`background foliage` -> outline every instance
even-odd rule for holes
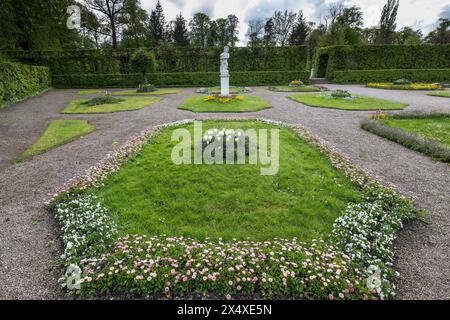
[[[0,107],[39,93],[47,89],[51,86],[51,78],[49,69],[47,67],[31,66],[3,61],[2,63],[0,60]]]
[[[59,75],[63,74],[116,73],[130,73],[132,69],[129,61],[137,49],[101,49],[99,50],[66,50],[44,51],[4,51],[4,54],[15,60],[29,64],[49,66],[53,74]],[[238,47],[230,49],[229,71],[272,71],[289,70],[306,71],[308,56],[308,50],[306,46],[295,46],[291,47],[260,47],[256,48]],[[147,50],[154,53],[156,61],[156,71],[161,73],[182,72],[217,72],[220,67],[219,55],[224,49],[219,47],[202,48],[158,47]]]
[[[335,71],[350,70],[374,70],[397,69],[450,69],[450,45],[386,45],[364,46],[334,46],[321,48],[317,50],[315,61],[318,76],[325,76],[330,79],[335,78]],[[383,81],[389,79],[379,79]]]

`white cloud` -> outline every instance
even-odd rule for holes
[[[239,36],[242,43],[245,39],[245,35],[247,27],[246,24],[249,20],[255,17],[267,18],[276,10],[287,10],[291,9],[295,11],[303,10],[308,20],[319,22],[320,16],[324,15],[329,4],[337,1],[334,0],[213,0],[161,0],[161,1],[167,21],[174,19],[176,15],[180,12],[188,19],[196,12],[205,12],[215,19],[225,17],[229,14],[234,14],[238,16],[240,23],[240,31]],[[450,0],[400,0],[400,5],[397,20],[398,29],[407,26],[413,26],[416,28],[420,28],[426,33],[430,31],[435,25],[439,17],[450,17]],[[365,26],[369,27],[378,24],[382,9],[387,0],[342,0],[346,5],[356,5],[361,7],[364,14]],[[143,7],[149,11],[155,7],[157,0],[141,0]]]

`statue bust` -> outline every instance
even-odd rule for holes
[[[230,56],[229,51],[229,47],[227,46],[224,47],[224,51],[220,56],[220,70],[221,76],[229,76],[228,67],[228,60]]]

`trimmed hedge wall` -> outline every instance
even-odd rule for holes
[[[135,87],[142,82],[142,74],[69,74],[67,75],[53,75],[53,85],[58,88],[97,88],[120,87]],[[232,85],[245,86],[268,85],[279,85],[286,84],[294,79],[298,79],[307,83],[309,79],[309,74],[304,71],[254,71],[252,72],[231,72],[230,77],[230,81]],[[156,86],[163,87],[192,87],[220,85],[219,72],[192,72],[190,73],[156,73],[148,75],[148,81]]]
[[[325,76],[329,79],[334,79],[336,71],[363,70],[409,69],[450,69],[450,43],[443,45],[386,45],[364,46],[336,46],[321,48],[317,51],[315,59],[318,76]]]
[[[130,58],[137,49],[102,49],[98,50],[75,50],[53,51],[4,51],[3,53],[10,58],[28,64],[49,66],[53,74],[127,74],[137,72],[130,66]],[[294,46],[290,47],[273,47],[255,48],[239,47],[230,49],[229,71],[287,71],[292,70],[305,71],[307,67],[308,51],[307,46]],[[156,60],[156,71],[160,73],[191,72],[217,72],[220,68],[220,62],[219,55],[223,49],[215,47],[209,48],[191,48],[160,47],[156,48],[148,48],[148,50],[154,52]]]
[[[341,71],[335,71],[333,82],[345,84],[348,83],[356,83],[365,84],[369,82],[391,82],[398,79],[407,79],[416,82],[430,83],[435,82],[450,82],[450,69],[392,69],[388,70],[363,70]]]
[[[49,68],[46,67],[32,66],[22,64],[7,62],[0,62],[0,107],[40,93],[45,90],[51,87],[51,78]]]

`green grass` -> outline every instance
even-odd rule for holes
[[[154,97],[127,97],[121,102],[113,104],[106,104],[102,105],[92,106],[83,105],[83,102],[87,101],[87,99],[79,99],[71,101],[67,107],[63,111],[63,113],[68,114],[74,114],[97,113],[105,113],[127,111],[142,109],[143,108],[159,101],[160,101],[160,98]]]
[[[448,147],[450,147],[450,119],[442,117],[443,118],[419,119],[394,119],[384,120],[383,123],[391,127],[401,129],[408,132],[413,133],[426,138],[437,141],[443,144]]]
[[[197,113],[208,112],[253,112],[269,108],[271,107],[269,103],[260,97],[248,95],[249,96],[244,96],[244,101],[238,101],[236,100],[229,103],[221,103],[214,101],[204,101],[205,96],[193,96],[186,99],[178,108],[179,109],[187,110],[192,111]]]
[[[276,86],[270,87],[267,89],[271,91],[286,92],[318,92],[323,91],[321,88],[313,86],[289,86],[285,85],[287,86]]]
[[[84,120],[53,120],[45,131],[32,146],[23,153],[16,161],[22,161],[35,155],[43,153],[50,149],[72,141],[80,137],[80,136],[88,134],[95,130],[95,127]]]
[[[76,94],[81,95],[91,95],[100,94],[105,92],[105,90],[99,89],[89,89],[87,90],[81,90]]]
[[[333,222],[343,211],[349,201],[359,201],[361,195],[358,188],[344,177],[342,173],[331,167],[328,159],[314,146],[308,144],[302,140],[290,129],[280,127],[280,169],[276,176],[260,176],[260,165],[176,165],[172,163],[171,152],[177,142],[171,142],[171,134],[175,128],[167,128],[150,142],[138,156],[127,162],[121,170],[107,179],[104,187],[98,190],[90,190],[98,195],[118,224],[121,234],[136,234],[182,236],[188,236],[202,241],[207,237],[216,238],[221,237],[226,240],[251,238],[257,240],[272,239],[276,237],[290,238],[295,237],[304,240],[325,236],[330,232]],[[209,121],[203,123],[203,131],[213,128],[247,129],[274,128],[269,125],[252,121],[224,122]],[[193,125],[186,125],[186,128],[193,132]]]
[[[450,91],[438,91],[434,92],[431,92],[426,95],[431,96],[443,97],[450,98]]]
[[[364,96],[353,96],[353,99],[349,100],[340,98],[331,98],[329,93],[324,93],[320,94],[298,94],[289,96],[290,99],[312,107],[317,107],[338,109],[345,110],[354,110],[358,111],[369,110],[400,110],[405,108],[408,104],[385,100]]]
[[[174,94],[181,92],[179,91],[181,90],[166,88],[162,88],[152,92],[136,92],[136,90],[131,90],[121,91],[111,92],[112,95],[117,96],[136,96],[155,95]]]

